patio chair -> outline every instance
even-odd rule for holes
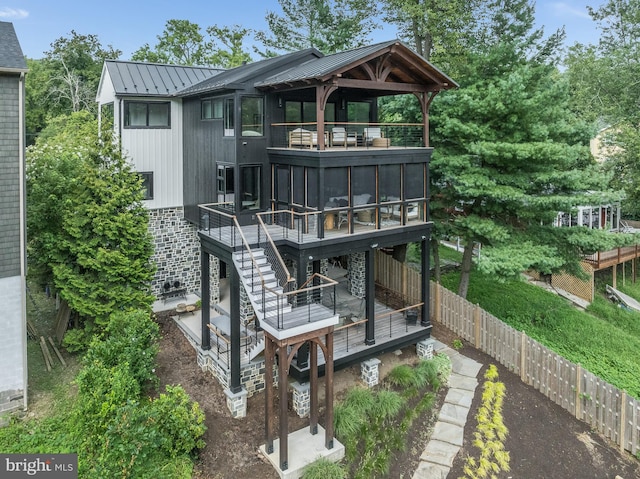
[[[332,146],[356,146],[357,140],[355,133],[347,133],[345,127],[333,127],[332,130]]]
[[[372,144],[375,138],[383,138],[383,134],[380,127],[367,127],[369,128],[364,128],[363,133],[365,144]]]
[[[314,146],[313,132],[300,128],[296,128],[289,133],[289,148],[292,148],[294,146],[307,147],[310,149]]]

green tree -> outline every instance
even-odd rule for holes
[[[122,53],[110,46],[104,49],[96,35],[82,35],[72,30],[69,36],[57,38],[51,45],[51,50],[47,51],[42,59],[27,59],[29,71],[26,77],[26,93],[25,97],[26,111],[26,134],[28,144],[33,144],[37,136],[50,119],[82,110],[96,111],[95,98],[100,78],[104,60],[118,58]]]
[[[266,47],[265,51],[259,53],[264,56],[275,56],[277,52],[291,52],[313,47],[326,54],[333,53],[365,45],[370,42],[368,36],[376,27],[375,18],[377,14],[376,4],[365,0],[278,0],[283,14],[272,11],[267,12],[266,19],[270,31],[258,31],[255,38]]]
[[[111,313],[118,310],[128,311],[138,309],[148,310],[153,300],[149,287],[154,271],[150,261],[153,247],[148,227],[148,213],[142,203],[143,196],[140,179],[131,169],[128,163],[112,141],[105,141],[94,150],[90,152],[74,185],[74,194],[67,200],[63,214],[62,229],[53,260],[53,278],[62,298],[89,323],[101,327],[105,325]]]
[[[244,50],[243,43],[245,39],[252,33],[252,29],[247,29],[237,25],[232,27],[225,26],[221,27],[214,25],[207,28],[207,32],[213,39],[213,49],[211,57],[211,64],[217,66],[224,68],[232,68],[252,61],[250,54]],[[218,46],[218,42],[222,44],[223,48]]]
[[[640,85],[637,80],[640,74],[640,0],[610,0],[596,9],[589,7],[589,12],[602,34],[598,45],[573,45],[566,61],[568,74],[575,94],[572,107],[584,117],[596,120],[607,133],[604,139],[609,146],[605,167],[611,174],[613,188],[625,191],[627,197],[622,206],[625,215],[636,219],[640,218],[640,192],[636,186],[640,171],[640,134],[638,130],[640,115],[637,99],[640,95]]]
[[[27,149],[26,158],[27,227],[29,275],[42,284],[53,284],[53,275],[52,268],[62,229],[64,213],[75,194],[75,186],[84,164],[91,152],[97,148],[97,122],[90,113],[85,111],[57,117],[50,121],[47,127],[43,129],[35,144]]]
[[[171,19],[166,22],[164,32],[157,36],[158,41],[154,48],[146,44],[132,54],[132,60],[181,65],[199,65],[203,66],[210,65],[210,57],[212,49],[212,44],[201,32],[200,26],[187,20]]]
[[[480,33],[483,40],[468,56],[467,67],[459,79],[460,89],[440,95],[432,111],[434,156],[431,163],[433,187],[432,191],[447,211],[447,229],[463,239],[465,244],[459,294],[466,297],[475,243],[483,245],[479,268],[498,277],[512,277],[530,268],[546,273],[562,270],[577,272],[580,255],[592,252],[610,240],[599,232],[581,228],[555,228],[551,226],[558,211],[570,211],[578,205],[599,202],[603,198],[586,192],[602,188],[602,178],[593,167],[588,147],[591,129],[574,115],[569,108],[570,89],[556,68],[561,32],[544,40],[541,30],[533,30],[534,10],[527,0],[500,1]]]
[[[151,263],[152,243],[148,228],[148,214],[142,203],[141,179],[131,170],[129,164],[108,136],[99,141],[97,121],[87,112],[80,112],[56,120],[47,128],[27,155],[27,195],[28,205],[29,263],[35,265],[42,282],[53,281],[60,294],[85,321],[86,325],[103,327],[111,313],[118,310],[149,309],[153,298],[148,290],[153,274]]]
[[[434,54],[434,62],[444,61],[447,65],[439,63],[449,75],[455,75],[451,63],[466,50],[475,31],[479,4],[478,0],[456,0],[452,1],[434,0],[383,0],[384,20],[397,26],[400,37],[414,47],[419,54],[429,61]]]

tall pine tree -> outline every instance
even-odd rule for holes
[[[458,293],[466,298],[475,243],[483,245],[479,268],[498,277],[512,277],[530,268],[546,273],[562,270],[577,272],[581,255],[605,246],[612,240],[599,232],[580,228],[555,228],[551,226],[558,211],[569,211],[581,204],[598,203],[602,198],[590,192],[601,187],[601,179],[593,166],[588,147],[591,130],[569,110],[569,88],[555,66],[563,33],[559,32],[545,40],[542,31],[534,29],[534,9],[528,0],[505,0],[489,3],[478,37],[480,41],[469,55],[466,68],[457,79],[461,88],[439,97],[432,110],[434,156],[431,163],[434,201],[432,205],[433,219],[443,221],[450,233],[463,239],[464,249],[461,279]]]

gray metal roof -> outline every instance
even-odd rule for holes
[[[322,55],[318,50],[312,48],[295,52],[259,61],[246,64],[226,71],[216,76],[198,84],[184,89],[180,93],[181,96],[193,95],[198,93],[240,88],[246,87],[246,82],[260,77],[260,75],[269,74],[272,70],[277,69],[279,65],[285,65],[299,61],[306,61],[312,59],[316,59]]]
[[[398,40],[392,40],[381,43],[362,47],[342,52],[321,57],[296,66],[265,79],[255,84],[256,87],[260,87],[321,77],[327,74],[339,69],[380,50],[394,44]]]
[[[376,44],[325,56],[307,62],[278,73],[255,84],[257,88],[317,79],[339,72],[343,69],[377,54],[381,51],[397,44],[404,48],[407,53],[413,57],[415,63],[421,63],[428,66],[429,70],[443,83],[450,85],[457,85],[454,81],[398,39],[394,39]]]
[[[105,64],[117,95],[152,96],[170,96],[186,88],[220,74],[223,70],[215,68],[183,66],[150,63],[107,60]]]
[[[26,62],[12,23],[8,22],[0,22],[0,71],[27,71],[27,67]]]

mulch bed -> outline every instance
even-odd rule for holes
[[[507,392],[503,410],[504,421],[510,431],[505,445],[511,456],[511,472],[500,474],[499,478],[548,479],[613,479],[618,475],[624,479],[640,478],[640,462],[628,454],[620,454],[617,448],[534,389],[522,383],[518,377],[499,365],[490,357],[465,344],[461,353],[483,364],[479,379],[489,364],[496,364]],[[248,400],[248,416],[243,419],[232,419],[227,408],[223,389],[211,374],[202,372],[197,365],[195,352],[171,318],[159,317],[162,337],[157,371],[161,384],[181,384],[190,396],[200,404],[206,415],[207,432],[205,438],[207,445],[200,453],[194,476],[198,479],[233,479],[248,478],[275,479],[279,476],[257,451],[264,442],[264,395],[258,394]],[[399,453],[393,462],[390,478],[410,477],[426,441],[425,432],[432,423],[429,418],[424,418],[411,430],[406,442],[406,451]],[[464,445],[448,477],[454,479],[461,476],[465,456],[474,453],[471,443],[480,396],[479,391],[473,403],[465,431]],[[434,327],[434,337],[450,346],[457,336],[437,323]],[[289,416],[290,431],[296,430],[308,424],[308,419],[301,419],[291,410]],[[408,348],[401,356],[411,356]],[[350,376],[357,379],[357,371]]]

